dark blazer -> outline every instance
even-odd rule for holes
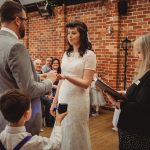
[[[134,133],[138,135],[146,135],[150,136],[150,71],[148,71],[141,79],[131,85],[128,89],[126,94],[127,100],[121,103],[121,111],[120,116],[118,122],[118,128],[122,130],[130,132],[131,134]]]
[[[38,133],[41,127],[41,106],[39,97],[50,91],[51,91],[52,85],[50,81],[51,80],[45,80],[42,82],[38,82],[38,80],[35,69],[32,62],[28,52],[24,45],[20,43],[20,42],[15,36],[10,33],[6,31],[1,30],[0,33],[0,93],[4,92],[5,90],[12,89],[14,88],[19,89],[24,93],[29,95],[32,99],[32,117],[27,126],[28,131],[32,133],[33,134]],[[6,124],[6,120],[5,120],[0,111],[0,130],[1,132],[4,128]]]

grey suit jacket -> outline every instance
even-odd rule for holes
[[[31,119],[27,125],[27,130],[33,134],[38,133],[41,127],[41,106],[39,97],[50,91],[51,91],[52,85],[50,81],[49,80],[45,80],[42,82],[38,82],[38,79],[32,62],[28,52],[24,45],[20,43],[18,39],[13,35],[10,33],[6,31],[1,30],[0,33],[0,93],[4,92],[6,90],[16,88],[16,89],[20,89],[23,93],[27,94],[32,97],[32,103],[31,101],[32,109],[32,115]],[[7,122],[5,120],[0,111],[0,132],[3,130]],[[16,108],[17,110],[17,105]]]

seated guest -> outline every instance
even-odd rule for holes
[[[62,120],[66,116],[67,112],[60,114],[57,111],[56,116],[56,125],[54,134],[49,138],[38,136],[37,135],[33,136],[32,137],[30,133],[26,132],[25,125],[24,127],[25,123],[26,122],[30,119],[32,110],[31,109],[31,102],[30,98],[23,94],[18,90],[14,89],[13,89],[6,92],[1,96],[0,103],[0,109],[4,117],[9,123],[1,133],[0,136],[0,149],[3,150],[21,149],[24,150],[55,150],[59,150],[60,148],[62,138],[60,125]]]
[[[61,69],[60,60],[56,58],[55,57],[52,61],[51,68],[51,70],[57,71],[58,74],[61,74]],[[59,80],[56,80],[53,84],[52,93],[54,98],[57,88],[57,87]]]
[[[46,126],[51,127],[53,127],[54,126],[55,118],[51,115],[49,111],[53,100],[53,97],[55,97],[56,92],[59,80],[57,80],[53,83],[52,90],[52,94],[46,98],[48,99],[48,98],[52,100],[48,102],[47,102],[45,106],[45,118]],[[58,74],[62,73],[61,72],[61,67],[59,59],[55,58],[53,58],[51,66],[51,70],[57,71]]]
[[[42,65],[42,61],[40,59],[36,59],[33,61],[35,69],[37,73],[38,74],[42,74],[41,65]]]
[[[41,81],[45,79],[47,75],[45,74],[43,74],[42,69],[42,61],[39,59],[35,59],[33,63],[34,63],[34,65],[36,72],[38,76],[39,81]]]
[[[51,97],[47,95],[42,95],[44,96],[40,96],[41,103],[42,105],[41,104],[42,108],[42,114],[43,122],[43,126],[45,125],[45,121],[43,120],[46,120],[46,126],[53,127],[55,119],[52,117],[53,118],[49,121],[49,125],[48,126],[47,119],[45,118],[49,117],[50,114],[49,109],[50,105],[51,107],[52,99],[48,97]],[[45,80],[43,79],[46,77],[46,73],[44,74],[43,75],[41,68],[42,70],[42,61],[39,59],[35,59],[34,61],[34,65],[38,78],[39,81]],[[43,131],[42,127],[40,131]],[[53,84],[52,87],[54,86]],[[45,109],[44,107],[45,105]],[[52,96],[52,93],[51,94]]]
[[[35,59],[33,62],[35,69],[35,70],[37,74],[39,82],[40,81],[44,80],[46,78],[46,74],[43,74],[41,68],[42,70],[42,61],[39,59]],[[44,95],[42,96],[40,96],[41,104],[45,103],[44,104],[46,103],[44,102],[45,100],[46,99],[42,98],[46,96]],[[42,111],[42,120],[44,117],[44,105],[41,105]],[[40,131],[43,131],[42,127]],[[44,123],[41,124],[44,126]],[[47,98],[46,100],[47,101]]]
[[[49,72],[51,69],[51,65],[53,57],[50,57],[46,59],[46,64],[42,66],[42,72],[45,73]]]
[[[40,97],[41,101],[41,103],[45,105],[45,110],[44,110],[45,112],[43,113],[43,117],[45,117],[45,122],[47,127],[52,127],[54,126],[55,118],[51,115],[49,111],[50,109],[53,98],[55,95],[57,87],[59,81],[57,80],[53,83],[52,87],[52,91],[51,95],[46,95],[45,97],[45,95]],[[47,73],[43,74],[42,74],[41,68],[42,70],[42,65],[41,67],[42,61],[40,59],[36,59],[34,62],[35,69],[39,78],[39,80],[41,80],[45,78],[46,74]],[[51,67],[50,65],[51,70],[53,70],[57,72],[57,73],[61,73],[61,68],[59,59],[55,58],[53,60],[52,58]]]

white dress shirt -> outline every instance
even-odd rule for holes
[[[32,138],[20,149],[23,150],[58,150],[60,149],[61,141],[62,141],[61,128],[60,126],[56,126],[54,129],[54,134],[49,138],[44,137],[35,135],[36,136],[32,136]],[[30,133],[26,132],[26,130],[24,126],[20,127],[12,127],[7,125],[5,129],[0,133],[0,139],[4,146],[7,150],[12,150],[19,142],[23,140],[26,136],[31,135]]]

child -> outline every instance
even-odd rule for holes
[[[92,116],[97,116],[99,113],[99,107],[102,106],[106,105],[105,98],[104,100],[103,94],[101,90],[98,86],[95,85],[95,83],[98,77],[98,75],[96,72],[93,77],[93,80],[91,84],[90,95],[91,102],[92,112]]]
[[[0,103],[0,109],[4,117],[8,122],[8,124],[4,130],[0,133],[0,150],[19,150],[21,147],[21,150],[53,150],[51,149],[56,150],[60,149],[61,141],[62,139],[60,123],[67,114],[67,111],[66,113],[58,114],[58,112],[56,112],[56,126],[54,130],[54,135],[49,138],[38,136],[37,135],[33,136],[32,137],[30,133],[26,132],[25,126],[24,126],[26,122],[30,119],[31,115],[31,100],[25,95],[19,92],[19,90],[13,89],[6,92],[1,96]]]

